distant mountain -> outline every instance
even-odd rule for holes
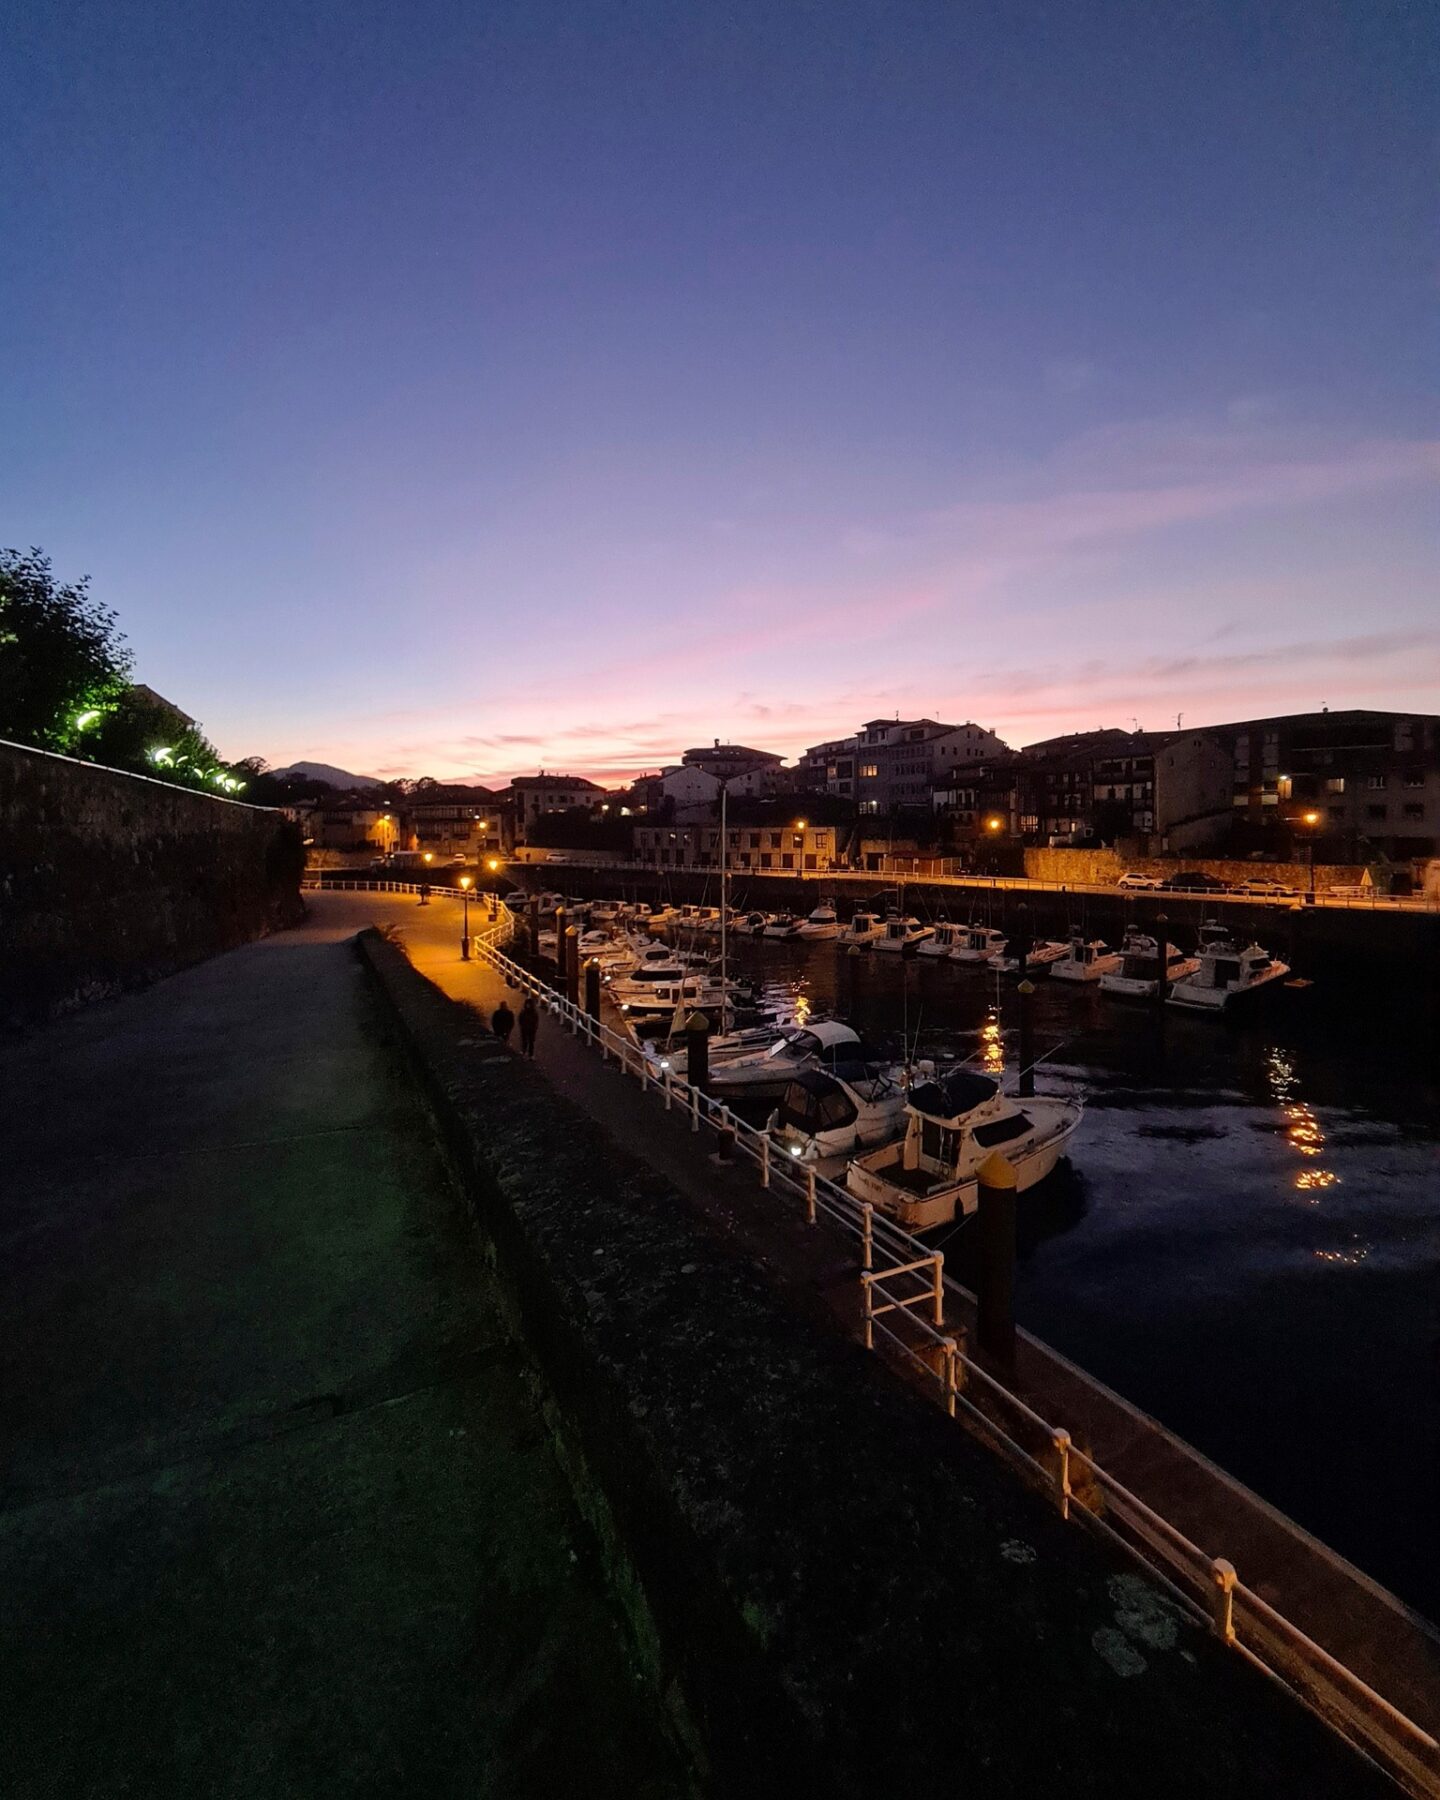
[[[377,778],[352,773],[328,764],[316,762],[302,761],[271,771],[277,778],[290,776],[325,782],[340,789],[374,787],[382,785]]]

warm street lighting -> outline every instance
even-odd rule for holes
[[[1308,811],[1303,816],[1304,823],[1308,826],[1313,827],[1319,823],[1320,815],[1317,811]]]
[[[433,853],[429,852],[423,852],[423,860],[426,865],[431,864],[433,857]]]
[[[492,857],[487,860],[487,868],[492,872],[498,871],[500,867],[500,863],[499,859]]]
[[[987,829],[992,832],[997,832],[1003,829],[1003,821],[1001,818],[992,816],[986,822]]]
[[[807,827],[807,820],[803,818],[795,820],[795,830],[804,831]]]
[[[468,875],[462,875],[459,879],[459,885],[462,891],[463,917],[462,925],[461,956],[462,960],[470,960],[471,948],[471,940],[468,927],[468,910],[469,892],[473,879]]]
[[[1310,810],[1301,815],[1301,822],[1310,829],[1307,840],[1308,884],[1308,904],[1313,905],[1315,900],[1315,827],[1319,824],[1321,816],[1318,811]]]

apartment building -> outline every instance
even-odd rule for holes
[[[906,809],[930,810],[934,787],[954,783],[960,775],[1007,751],[1004,743],[992,733],[973,723],[955,725],[926,718],[916,720],[880,719],[866,722],[853,737],[811,747],[800,761],[803,778],[830,793],[854,801],[861,815],[878,815]]]
[[[727,829],[728,861],[730,871],[823,872],[835,866],[838,835],[834,827],[795,823],[782,826],[740,826]],[[723,854],[718,823],[667,825],[637,825],[634,832],[633,860],[658,868],[720,869]]]

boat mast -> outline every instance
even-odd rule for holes
[[[721,987],[721,1031],[727,1030],[728,985],[727,980],[728,941],[728,780],[721,780],[721,880],[720,885],[721,903],[720,959]]]

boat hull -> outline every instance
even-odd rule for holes
[[[1275,964],[1265,973],[1242,986],[1212,987],[1201,988],[1187,981],[1177,982],[1167,997],[1168,1004],[1196,1011],[1215,1013],[1245,1005],[1257,994],[1283,980],[1290,972],[1289,965]]]

